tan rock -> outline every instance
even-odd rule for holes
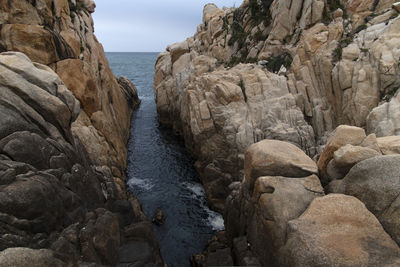
[[[255,180],[259,177],[269,175],[275,176],[296,177],[305,177],[312,174],[317,174],[318,172],[316,164],[299,148],[289,143],[275,140],[265,140],[250,146],[246,152],[245,157],[245,174],[244,183],[250,190],[252,192]]]
[[[357,163],[366,159],[381,155],[381,153],[380,153],[375,150],[365,147],[357,146],[355,146],[348,144],[344,146],[343,146],[334,152],[334,157],[335,163],[338,168],[342,168],[342,170],[346,173]]]
[[[383,155],[389,155],[396,154],[400,154],[400,136],[386,136],[388,137],[383,137],[377,138],[378,145]]]
[[[254,206],[254,214],[250,219],[250,223],[246,230],[248,239],[251,244],[252,251],[257,255],[263,266],[267,266],[277,264],[278,254],[279,249],[286,243],[286,233],[288,221],[298,218],[307,208],[313,199],[325,195],[320,183],[319,178],[315,175],[304,178],[292,178],[277,176],[261,177],[256,180],[254,191],[251,201]]]
[[[335,151],[346,144],[357,145],[361,144],[364,139],[366,138],[365,131],[361,128],[350,126],[345,125],[341,125],[333,132],[326,145],[318,161],[317,165],[321,175],[323,179],[326,179],[326,168],[329,162],[333,157]]]
[[[343,180],[340,186],[339,190],[345,194],[354,196],[361,200],[366,206],[379,220],[387,232],[399,243],[400,241],[400,236],[397,235],[399,226],[398,213],[397,209],[398,205],[398,199],[400,192],[400,155],[387,155],[372,158],[362,161],[353,167]]]
[[[308,209],[297,219],[290,221],[288,225],[287,243],[281,251],[280,260],[280,266],[334,266],[338,265],[349,266],[378,266],[376,265],[395,266],[400,264],[400,251],[397,245],[384,230],[373,214],[368,211],[363,203],[353,197],[335,194],[331,194],[324,197],[314,199]]]

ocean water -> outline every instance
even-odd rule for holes
[[[161,226],[154,226],[156,236],[159,242],[162,254],[169,267],[190,266],[189,259],[191,254],[201,252],[209,239],[218,231],[223,229],[223,220],[221,215],[210,210],[206,204],[205,193],[198,176],[193,166],[193,159],[187,154],[183,142],[168,129],[160,126],[158,122],[153,87],[154,66],[158,53],[106,53],[112,70],[116,76],[124,75],[131,79],[138,88],[139,96],[142,101],[141,105],[135,112],[132,119],[131,136],[128,146],[128,162],[127,175],[129,188],[141,201],[145,213],[150,220],[157,208],[161,208],[166,216],[166,223]]]

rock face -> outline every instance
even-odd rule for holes
[[[400,263],[400,249],[398,245],[398,221],[399,172],[398,155],[376,156],[362,160],[351,168],[350,172],[341,180],[333,180],[339,182],[335,191],[346,194],[330,194],[325,196],[320,180],[316,173],[316,164],[295,146],[280,141],[264,140],[249,147],[245,155],[245,177],[242,183],[238,182],[230,186],[232,191],[226,201],[224,215],[227,239],[236,264],[246,265],[246,259],[254,259],[254,267],[258,262],[263,266],[395,266]],[[308,165],[308,172],[301,172],[297,168]],[[292,172],[297,173],[297,177],[282,176]],[[369,153],[379,153],[375,150],[368,148]],[[338,151],[349,146],[344,144]],[[210,256],[206,252],[204,261]],[[279,157],[282,153],[286,157]],[[336,135],[341,131],[337,129]]]
[[[93,24],[91,16],[95,6],[93,1],[17,1],[0,2],[0,143],[0,257],[0,266],[43,266],[116,265],[124,259],[124,263],[131,264],[163,266],[163,262],[150,224],[143,226],[146,220],[139,203],[125,188],[126,145],[129,135],[129,127],[132,108],[138,101],[134,85],[124,78],[117,81],[109,67],[102,48],[93,33]],[[148,258],[126,258],[120,250],[133,242],[147,244]],[[4,52],[11,50],[20,52]]]
[[[159,121],[170,126],[184,137],[186,146],[198,160],[196,164],[204,183],[210,204],[218,210],[223,209],[223,201],[230,192],[229,184],[243,179],[243,156],[247,146],[264,139],[276,139],[293,143],[312,157],[322,151],[321,145],[326,143],[330,134],[337,126],[344,124],[368,128],[368,134],[374,133],[379,137],[386,135],[397,135],[397,96],[392,98],[400,84],[399,54],[400,26],[400,17],[392,5],[395,1],[374,1],[370,0],[354,1],[291,1],[287,0],[263,1],[247,0],[238,8],[219,8],[212,4],[205,5],[203,19],[194,36],[182,42],[168,46],[167,51],[160,54],[155,67],[154,83]],[[324,165],[322,179],[327,182],[326,168],[329,163],[322,159]]]
[[[372,213],[370,213],[360,201],[353,197],[341,195],[332,194],[327,196],[315,199],[304,213],[297,219],[290,221],[288,225],[288,241],[282,249],[280,266],[396,266],[400,264],[400,249],[384,230]]]
[[[227,234],[230,241],[245,237],[250,245],[251,250],[257,257],[263,266],[274,266],[277,262],[279,249],[286,243],[286,229],[288,221],[296,218],[303,213],[314,198],[324,195],[323,189],[318,178],[314,173],[317,173],[317,166],[307,155],[295,146],[284,142],[272,140],[265,140],[250,146],[245,155],[245,177],[243,182],[236,187],[227,199],[224,217]]]

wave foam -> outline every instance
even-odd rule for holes
[[[130,179],[129,179],[128,183],[127,181],[128,186],[133,188],[135,187],[139,187],[139,188],[147,191],[152,189],[154,186],[150,181],[139,179],[134,177]]]

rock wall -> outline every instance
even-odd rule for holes
[[[205,5],[203,13],[203,19],[194,36],[182,42],[168,46],[167,51],[160,54],[155,67],[154,83],[159,121],[174,128],[176,132],[183,135],[186,145],[198,160],[196,164],[206,188],[208,199],[215,209],[222,210],[224,200],[230,191],[229,184],[243,179],[243,162],[245,149],[253,143],[263,139],[276,139],[290,142],[301,148],[311,157],[320,153],[329,135],[338,125],[345,124],[368,128],[369,133],[376,132],[379,136],[397,133],[397,121],[392,110],[397,108],[395,100],[387,104],[400,86],[399,51],[399,34],[400,20],[398,8],[391,5],[396,1],[333,1],[245,0],[239,8],[219,8],[212,4]]]
[[[0,53],[0,125],[0,251],[0,266],[39,266],[51,265],[72,266],[90,264],[114,265],[120,263],[164,265],[150,224],[146,219],[137,200],[125,188],[126,146],[129,136],[130,117],[133,109],[139,102],[136,89],[132,83],[125,78],[116,79],[110,69],[102,47],[95,38],[91,14],[95,6],[93,1],[42,0],[32,1],[0,1]]]

